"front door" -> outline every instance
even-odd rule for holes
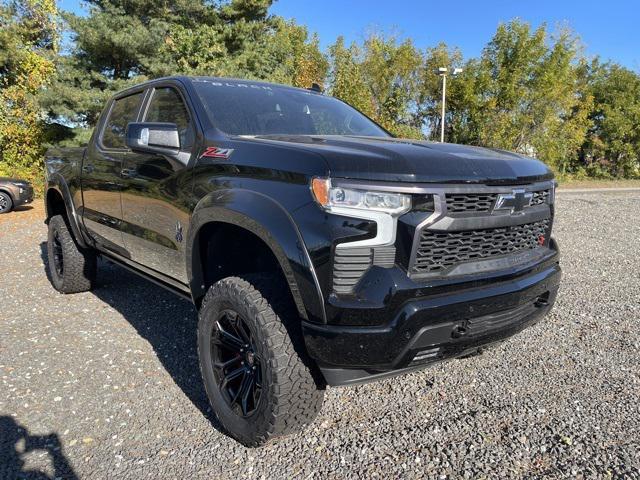
[[[121,201],[122,179],[122,166],[128,150],[125,145],[125,130],[128,123],[137,120],[144,93],[140,92],[116,99],[111,103],[107,116],[100,124],[87,150],[83,163],[81,179],[83,196],[83,220],[93,239],[103,247],[117,253],[124,254],[121,227],[122,208]]]
[[[187,281],[184,246],[190,219],[190,205],[191,174],[187,166],[194,145],[195,131],[191,116],[181,94],[176,88],[168,86],[154,88],[143,119],[144,122],[167,122],[177,124],[180,137],[180,152],[174,155],[166,155],[131,152],[127,155],[123,170],[124,186],[122,193],[123,222],[122,227],[125,246],[132,260],[185,283]]]

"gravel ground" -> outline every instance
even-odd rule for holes
[[[101,264],[99,286],[93,293],[65,296],[55,293],[45,276],[42,254],[46,233],[40,205],[0,218],[0,270],[3,274],[0,301],[0,479],[45,474],[52,478],[356,478],[503,478],[534,477],[640,478],[640,256],[640,192],[560,194],[555,234],[563,251],[564,282],[554,312],[542,322],[483,355],[444,363],[414,374],[358,387],[329,389],[320,416],[305,432],[279,440],[261,449],[246,449],[215,429],[199,377],[195,347],[196,314],[190,304],[116,266]]]

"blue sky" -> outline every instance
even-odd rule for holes
[[[289,18],[293,18],[319,34],[322,46],[330,45],[338,35],[343,35],[348,40],[361,40],[368,31],[375,29],[397,34],[402,38],[411,37],[419,48],[432,46],[441,41],[460,48],[466,58],[479,55],[483,47],[491,38],[498,24],[517,17],[536,26],[545,22],[551,27],[566,24],[579,34],[585,46],[585,53],[590,56],[595,55],[618,62],[636,71],[640,71],[640,0],[611,0],[605,1],[577,0],[459,0],[455,2],[426,0],[280,0],[273,5],[271,12]],[[79,11],[79,2],[70,0],[63,0],[58,3],[63,9]]]

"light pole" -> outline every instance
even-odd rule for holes
[[[438,67],[438,73],[442,78],[442,92],[441,115],[441,135],[440,142],[444,143],[445,120],[446,108],[446,81],[448,69],[445,67]],[[456,75],[463,72],[463,68],[452,68],[452,75]]]

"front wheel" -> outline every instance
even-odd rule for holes
[[[312,374],[312,367],[304,352],[301,336],[296,332],[295,315],[290,309],[280,308],[283,290],[276,289],[279,283],[276,279],[258,275],[245,278],[229,277],[219,281],[208,290],[201,308],[198,329],[198,348],[201,370],[206,391],[217,418],[228,433],[246,446],[255,447],[263,444],[274,437],[297,431],[314,419],[322,405],[323,392]]]
[[[49,227],[47,244],[48,256],[48,265],[51,283],[56,290],[62,293],[76,293],[91,290],[95,281],[97,266],[97,258],[95,252],[91,250],[83,249],[77,245],[71,234],[64,218],[57,214],[49,220]]]

